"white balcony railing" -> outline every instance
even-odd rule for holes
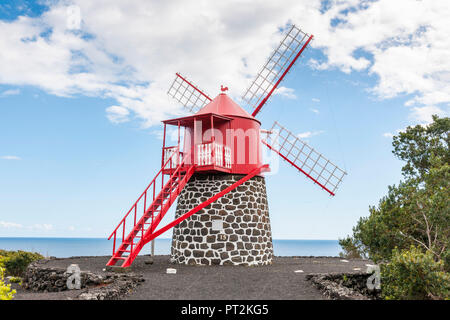
[[[231,149],[227,146],[220,144],[212,142],[209,143],[199,144],[195,147],[197,148],[196,153],[196,164],[199,166],[204,166],[213,165],[226,168],[231,169]]]
[[[172,159],[171,163],[167,165],[169,167],[166,169],[172,169],[176,168],[181,161],[182,160],[181,158],[183,153],[181,152],[179,152],[179,150],[177,146],[173,146],[175,147],[168,147],[164,148],[164,163],[166,163],[168,159],[172,156],[172,154],[176,153],[179,155],[175,155]]]

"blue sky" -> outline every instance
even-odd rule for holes
[[[366,6],[358,7],[358,0],[342,4],[330,2],[325,12],[320,1],[294,1],[285,9],[265,1],[254,9],[257,15],[243,3],[240,7],[202,3],[194,10],[187,4],[174,5],[132,1],[127,5],[115,1],[90,3],[82,0],[67,2],[0,1],[0,98],[0,236],[91,237],[107,237],[159,169],[161,152],[160,120],[182,115],[182,109],[165,94],[176,72],[182,72],[213,96],[218,93],[221,84],[227,85],[236,101],[282,35],[276,29],[293,20],[315,36],[314,42],[282,84],[293,96],[276,95],[259,115],[264,127],[270,128],[275,119],[298,134],[348,173],[335,197],[331,197],[283,161],[276,173],[266,178],[273,235],[274,239],[337,239],[348,235],[359,217],[367,215],[369,205],[375,205],[391,184],[398,183],[402,164],[391,152],[391,135],[411,124],[427,123],[432,113],[448,114],[450,66],[442,61],[442,53],[450,53],[448,40],[433,48],[435,30],[449,33],[441,17],[445,12],[435,4],[422,10],[423,16],[419,18],[405,2],[365,1]],[[376,12],[389,8],[396,11],[403,3],[405,11],[405,26],[387,15],[382,20]],[[80,11],[80,25],[74,29],[68,27],[67,18],[76,8]],[[426,64],[420,64],[423,47],[429,47]],[[169,222],[175,213],[171,209],[162,223]],[[371,15],[371,23],[364,22]]]

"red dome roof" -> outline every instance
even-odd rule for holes
[[[227,116],[235,116],[254,119],[254,117],[252,116],[237,104],[230,98],[225,94],[221,93],[209,103],[197,112],[196,115],[207,114],[212,113]]]

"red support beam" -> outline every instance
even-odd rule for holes
[[[234,189],[251,178],[260,173],[270,171],[269,164],[265,164],[250,172],[249,174],[217,194],[201,204],[189,211],[172,222],[168,224],[160,229],[152,233],[146,237],[145,244],[151,241],[158,236],[176,225],[182,221],[188,218],[199,211],[212,203],[218,199]]]

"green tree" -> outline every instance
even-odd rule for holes
[[[393,145],[394,149],[392,152],[401,160],[405,161],[406,163],[402,170],[403,175],[407,178],[414,177],[419,178],[428,173],[431,168],[435,167],[437,163],[443,164],[445,163],[450,164],[450,158],[449,148],[450,138],[449,134],[450,124],[450,117],[440,118],[435,115],[432,117],[433,122],[427,126],[417,125],[413,127],[409,126],[406,130],[393,137]]]
[[[380,200],[377,206],[369,206],[369,216],[360,218],[353,230],[352,236],[339,240],[345,255],[356,256],[354,255],[366,256],[377,262],[390,260],[394,248],[409,250],[411,245],[416,245],[426,251],[430,251],[437,260],[443,259],[448,270],[449,262],[450,214],[450,187],[450,160],[449,143],[450,119],[433,116],[433,121],[430,125],[409,127],[403,132],[393,138],[393,153],[400,159],[406,162],[402,169],[402,173],[405,179],[397,185],[389,186],[387,195]]]

